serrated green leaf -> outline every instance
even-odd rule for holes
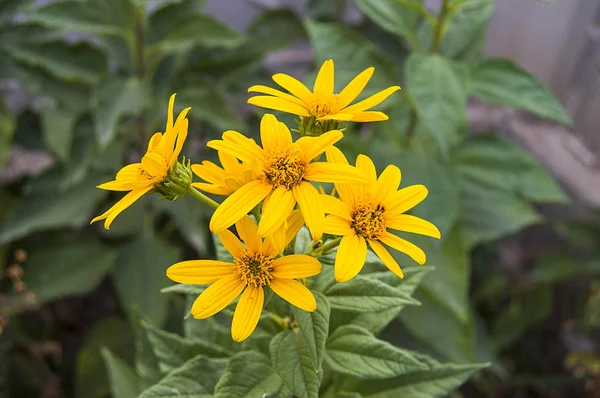
[[[368,312],[381,311],[406,305],[419,305],[419,302],[395,288],[377,280],[359,275],[347,282],[334,284],[324,291],[330,303],[332,308],[350,312]]]
[[[364,381],[357,388],[364,398],[395,398],[399,397],[430,398],[445,397],[467,380],[470,376],[479,370],[488,366],[488,364],[454,364],[450,363],[442,364],[425,355],[417,353],[412,354],[421,362],[429,365],[429,369],[407,373],[390,379],[374,381]]]
[[[44,139],[48,148],[61,158],[64,161],[68,160],[69,158],[74,138],[74,129],[77,115],[71,112],[58,108],[45,108],[40,111]]]
[[[166,241],[155,237],[146,237],[142,236],[131,243],[122,247],[113,272],[117,294],[124,308],[131,315],[136,314],[149,321],[153,324],[162,325],[167,315],[169,300],[168,296],[160,293],[161,289],[171,284],[165,273],[166,269],[180,258],[180,250]]]
[[[571,127],[573,123],[562,105],[544,83],[521,67],[508,59],[492,58],[477,63],[471,69],[470,93],[484,101],[499,105],[521,109],[543,118],[558,122]]]
[[[325,296],[315,291],[315,296],[317,300],[317,310],[312,313],[307,313],[294,307],[294,316],[298,323],[299,327],[291,331],[285,331],[275,336],[271,342],[270,347],[272,366],[283,380],[285,384],[295,395],[305,397],[317,397],[320,383],[321,364],[328,332],[328,324],[330,312],[330,307]]]
[[[280,376],[272,369],[270,359],[254,351],[245,351],[238,354],[229,359],[223,376],[219,381],[215,389],[215,398],[251,398],[256,397],[271,396],[280,390],[282,383]]]
[[[106,70],[107,62],[102,52],[86,43],[81,43],[74,45],[70,45],[62,41],[35,44],[7,46],[3,49],[14,59],[33,67],[37,67],[45,70],[56,78],[70,82],[78,82],[93,85],[98,83],[100,74]]]
[[[420,121],[425,128],[436,138],[440,147],[445,151],[455,139],[460,129],[465,123],[465,115],[467,96],[466,71],[440,55],[434,54],[427,55],[414,52],[407,60],[405,64],[405,75],[406,87],[411,98]]]
[[[45,190],[39,190],[23,196],[11,214],[4,222],[0,231],[0,244],[13,241],[33,232],[45,229],[52,229],[60,227],[79,227],[88,223],[91,218],[91,213],[98,202],[107,194],[95,187],[101,178],[98,174],[94,174],[63,191],[56,191],[56,186]]]
[[[154,353],[159,361],[159,367],[162,372],[168,372],[184,364],[185,362],[198,355],[202,355],[210,357],[228,357],[234,353],[221,347],[215,346],[209,342],[195,339],[185,338],[176,334],[161,330],[151,325],[144,323],[143,325],[146,331],[147,336],[153,348]]]
[[[101,352],[104,361],[110,384],[110,389],[111,393],[114,398],[129,398],[137,396],[141,391],[141,382],[134,369],[105,347],[102,347]]]
[[[143,391],[138,398],[212,398],[215,387],[225,368],[226,360],[222,359],[212,359],[201,356],[197,356],[181,366],[175,369],[164,378],[157,384]]]
[[[382,28],[389,32],[407,40],[413,49],[419,49],[419,44],[418,39],[415,33],[419,19],[419,14],[412,9],[402,6],[398,0],[380,0],[376,1],[364,0],[353,0],[359,9]],[[422,1],[416,0],[412,2],[416,6],[422,5]]]
[[[101,147],[106,147],[116,136],[118,122],[120,121],[121,117],[138,113],[144,106],[146,99],[146,94],[143,86],[137,79],[131,78],[126,80],[112,77],[107,81],[102,82],[97,88],[94,94],[93,101],[94,117],[96,128],[96,138]]]
[[[389,378],[413,371],[427,368],[427,366],[416,359],[409,352],[396,347],[387,342],[378,339],[369,331],[359,326],[353,325],[347,325],[339,328],[329,336],[326,347],[326,354],[327,362],[335,372],[358,378]]]
[[[336,92],[340,92],[347,83],[363,70],[369,67],[375,67],[376,70],[361,96],[366,96],[394,85],[398,84],[400,75],[394,61],[368,40],[354,31],[339,24],[314,22],[309,20],[305,23],[313,49],[317,66],[328,59],[333,59],[335,63],[335,84]],[[390,104],[389,99],[385,104]]]

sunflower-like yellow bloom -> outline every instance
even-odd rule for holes
[[[324,162],[311,162],[343,137],[343,133],[338,130],[330,131],[318,137],[302,137],[294,143],[288,128],[271,114],[265,114],[261,121],[260,129],[262,148],[252,140],[235,131],[226,131],[223,135],[223,140],[214,140],[207,143],[209,147],[236,157],[252,168],[255,178],[232,193],[215,211],[210,221],[210,229],[214,232],[221,232],[242,218],[264,199],[261,219],[258,226],[258,234],[264,237],[271,234],[283,224],[297,203],[314,240],[322,235],[325,218],[324,209],[317,190],[309,181],[322,182],[334,182],[368,184],[367,176],[361,171],[349,165]]]
[[[105,219],[104,228],[109,229],[111,224],[118,215],[146,193],[157,188],[157,184],[164,182],[167,178],[169,172],[175,164],[180,153],[188,133],[188,121],[186,116],[191,108],[184,109],[173,124],[173,110],[176,93],[170,97],[165,134],[158,132],[150,138],[146,154],[142,157],[141,162],[128,165],[122,168],[116,175],[116,179],[98,186],[97,188],[114,191],[129,191],[123,198],[101,215],[93,219],[91,223]]]
[[[357,103],[350,105],[363,90],[370,79],[374,71],[373,67],[368,68],[358,75],[338,94],[334,94],[334,64],[331,59],[324,62],[319,71],[314,84],[313,91],[309,90],[303,83],[288,75],[280,73],[273,75],[272,80],[291,94],[265,86],[257,85],[250,87],[247,91],[260,93],[268,95],[255,96],[249,99],[248,103],[261,107],[290,113],[306,118],[313,117],[320,122],[330,120],[337,121],[370,122],[387,120],[389,116],[379,111],[368,111],[382,102],[390,95],[401,88],[397,86],[393,86],[379,92]]]
[[[369,176],[370,183],[367,187],[347,184],[334,184],[341,199],[326,195],[321,195],[329,214],[326,218],[324,231],[330,234],[342,236],[335,262],[335,277],[338,282],[345,282],[356,276],[363,267],[367,254],[367,242],[373,251],[393,273],[403,278],[401,268],[382,243],[406,254],[420,264],[424,264],[426,260],[425,253],[417,246],[389,232],[388,229],[420,234],[440,239],[440,232],[436,226],[426,220],[404,213],[423,201],[429,192],[424,185],[414,185],[398,190],[401,179],[401,172],[396,166],[388,165],[377,179],[376,168],[370,158],[364,155],[358,155],[355,166],[362,170]],[[328,161],[344,164],[349,164],[343,153],[336,148],[328,148],[326,154]]]
[[[222,310],[240,295],[233,317],[231,333],[234,340],[240,342],[249,337],[256,327],[263,309],[264,299],[264,290],[267,286],[275,293],[293,305],[303,310],[311,312],[316,309],[316,301],[311,291],[295,279],[313,276],[319,273],[322,267],[318,260],[308,255],[297,254],[275,258],[281,253],[267,242],[263,241],[257,233],[257,226],[249,216],[245,216],[236,223],[236,230],[246,246],[229,230],[225,230],[218,234],[220,241],[235,259],[232,263],[213,260],[196,260],[180,262],[167,269],[167,276],[175,282],[193,284],[211,284],[193,303],[191,313],[195,319],[203,319],[211,316]]]
[[[256,178],[249,165],[240,162],[233,156],[219,150],[218,155],[222,168],[210,161],[204,161],[200,164],[195,164],[191,166],[193,173],[207,182],[205,183],[191,183],[192,186],[206,192],[218,195],[228,196],[241,187]]]

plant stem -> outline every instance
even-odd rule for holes
[[[338,246],[340,244],[342,237],[338,237],[326,244],[316,250],[313,250],[309,255],[313,256],[314,257],[318,257],[324,254]]]
[[[409,119],[409,120],[405,135],[405,140],[404,144],[405,147],[409,147],[411,144],[415,131],[415,130],[417,123],[417,114],[415,109],[413,105],[410,112]]]
[[[435,26],[434,36],[430,50],[430,53],[434,54],[438,52],[441,42],[444,31],[445,21],[449,11],[449,0],[443,0],[440,12],[437,19],[437,22]]]
[[[203,203],[213,208],[213,209],[217,209],[219,205],[219,204],[191,186],[189,186],[187,192],[193,197]]]
[[[282,328],[282,329],[287,330],[288,328],[284,319],[280,316],[272,312],[269,312],[270,318]]]

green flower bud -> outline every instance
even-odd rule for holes
[[[185,157],[182,163],[178,161],[176,163],[168,172],[166,181],[156,184],[156,189],[163,195],[162,199],[166,199],[174,201],[180,198],[186,194],[192,181],[191,162],[188,160],[186,165]]]
[[[299,132],[301,136],[319,136],[329,131],[338,129],[339,122],[335,120],[326,120],[318,121],[315,116],[310,116],[308,117],[301,117],[299,124]]]

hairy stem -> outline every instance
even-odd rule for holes
[[[218,208],[219,204],[202,193],[191,186],[189,186],[187,190],[187,191],[191,196],[214,209]]]

